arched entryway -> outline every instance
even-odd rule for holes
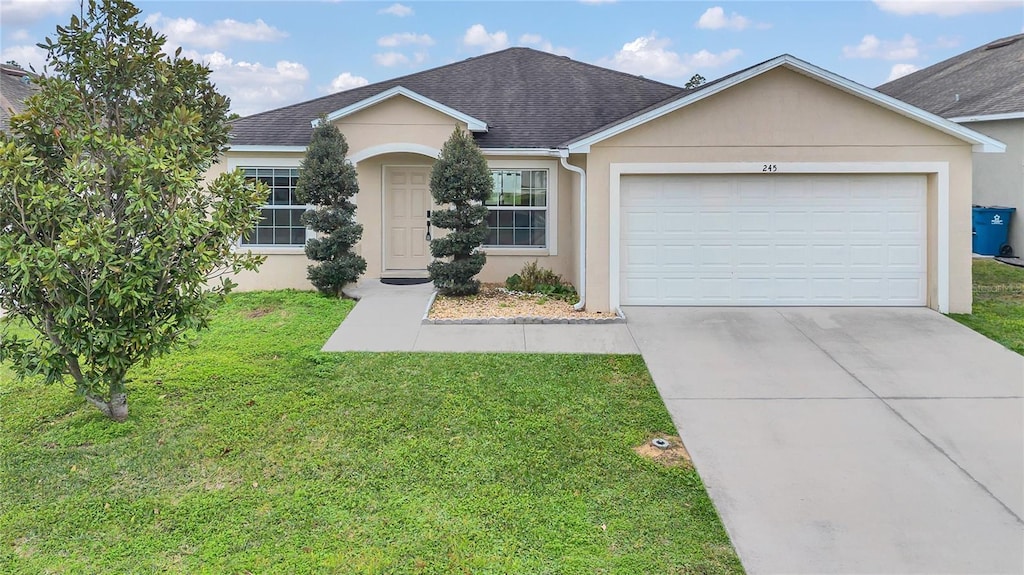
[[[366,277],[427,277],[426,269],[432,258],[429,251],[430,227],[428,223],[428,212],[433,209],[429,187],[430,171],[440,150],[416,144],[390,144],[356,152],[349,158],[355,163],[359,174],[360,188],[358,207],[359,221],[363,223],[362,255],[367,261]]]

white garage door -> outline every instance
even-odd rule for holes
[[[623,305],[841,305],[920,306],[926,304],[926,180],[922,175],[750,175],[673,175],[623,176],[621,182],[619,302]]]

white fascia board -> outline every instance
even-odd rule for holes
[[[997,121],[1002,120],[1024,119],[1024,112],[1011,112],[1013,113],[990,114],[986,115],[964,116],[947,118],[952,122],[960,123],[971,122]]]
[[[265,152],[269,153],[292,152],[303,153],[307,150],[305,146],[282,146],[260,145],[229,145],[228,151],[235,152]]]
[[[327,115],[327,120],[332,121],[350,115],[386,100],[399,95],[406,97],[451,117],[466,124],[470,132],[487,132],[488,127],[486,122],[470,116],[401,86],[397,86],[333,112]],[[313,127],[317,126],[319,119],[315,119],[310,123]]]
[[[810,77],[932,127],[957,138],[972,143],[974,152],[1005,152],[1005,144],[994,139],[901,101],[861,85],[804,61],[789,55],[782,55],[706,88],[668,103],[662,106],[568,145],[569,152],[590,152],[590,146],[601,141],[713,95],[780,66],[786,67]]]
[[[558,149],[552,148],[481,148],[481,152],[486,156],[508,156],[553,157],[557,158],[560,154]]]

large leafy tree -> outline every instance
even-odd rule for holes
[[[317,206],[303,214],[303,223],[321,236],[308,241],[305,250],[308,258],[319,263],[308,267],[308,277],[321,293],[337,297],[342,295],[342,289],[346,284],[356,281],[366,268],[366,260],[352,250],[361,238],[363,227],[355,221],[355,204],[351,201],[359,189],[356,169],[346,158],[348,146],[343,134],[324,117],[313,131],[311,142],[300,167],[296,193],[299,201]]]
[[[428,266],[430,276],[440,293],[457,296],[476,294],[481,283],[473,277],[483,269],[487,255],[479,250],[488,233],[487,219],[488,209],[482,204],[491,195],[493,181],[485,158],[470,134],[458,128],[444,145],[431,173],[430,189],[436,205],[451,205],[449,209],[433,211],[433,224],[439,228],[451,230],[447,235],[433,239],[430,245],[432,256],[438,258]]]
[[[0,138],[0,304],[10,315],[0,334],[0,359],[9,361],[20,376],[41,375],[47,383],[71,381],[75,390],[109,417],[122,422],[128,415],[126,374],[131,367],[165,353],[190,332],[206,326],[212,309],[233,286],[226,273],[256,269],[261,259],[232,249],[234,240],[256,223],[267,188],[246,182],[240,172],[225,173],[206,183],[203,176],[226,147],[228,100],[214,89],[208,68],[180,56],[161,53],[165,38],[137,21],[138,9],[126,0],[89,0],[71,21],[40,46],[47,51],[49,75],[36,80],[41,90],[28,100],[26,112],[11,119],[12,135]]]

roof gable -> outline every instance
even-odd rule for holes
[[[448,116],[467,125],[468,130],[472,132],[487,132],[487,123],[417,93],[402,86],[397,86],[354,103],[326,115],[327,121],[334,121],[345,117],[397,96],[403,96]],[[310,123],[314,128],[320,120],[316,119]]]
[[[1024,117],[1024,34],[1018,34],[989,43],[879,86],[876,90],[954,121],[968,121],[982,119],[1008,119]]]
[[[1003,152],[1006,146],[998,141],[901,101],[856,83],[790,55],[783,55],[702,86],[698,89],[641,111],[623,120],[566,143],[570,152],[589,152],[592,145],[637,126],[653,120],[701,100],[710,97],[731,87],[781,66],[815,79],[833,87],[868,101],[972,144],[975,151],[990,152]]]

